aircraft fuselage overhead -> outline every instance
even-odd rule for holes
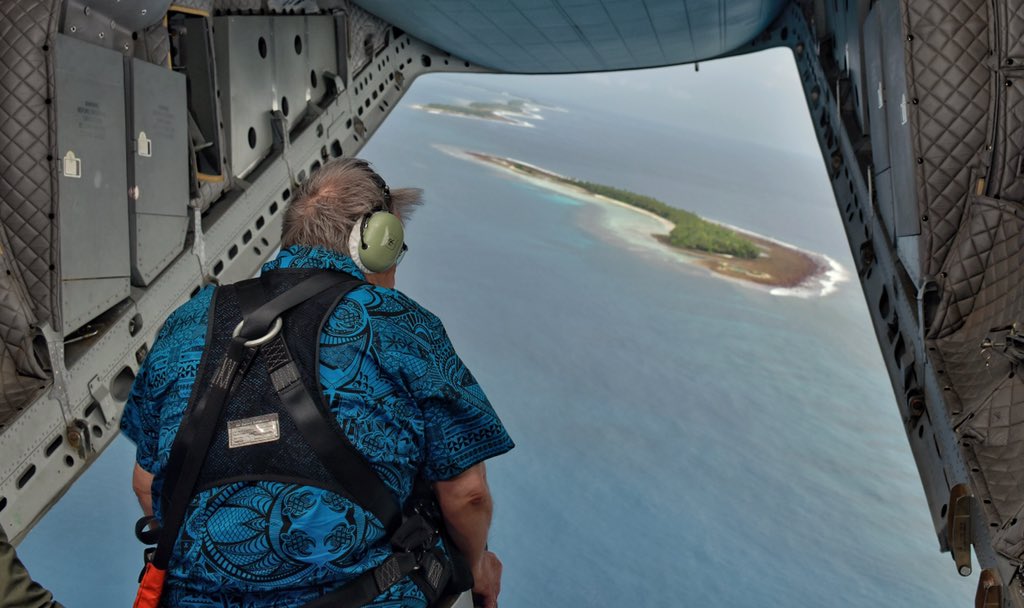
[[[919,470],[941,551],[949,551],[959,575],[973,572],[972,548],[981,567],[978,606],[1024,606],[1024,459],[1024,390],[1016,368],[1024,357],[1024,287],[1020,280],[1024,129],[1024,8],[1011,0],[498,0],[484,3],[425,0],[33,0],[0,2],[2,157],[0,164],[0,337],[0,524],[14,539],[22,538],[112,440],[134,376],[167,315],[204,285],[251,277],[279,243],[281,213],[298,185],[330,158],[356,155],[420,74],[441,71],[547,74],[615,70],[686,64],[781,46],[792,51],[905,430]]]

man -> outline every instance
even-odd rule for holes
[[[432,483],[450,537],[472,568],[475,597],[485,606],[496,607],[502,564],[485,548],[492,508],[483,461],[512,449],[513,444],[476,381],[457,356],[439,319],[394,288],[396,267],[406,249],[401,225],[420,201],[419,189],[390,189],[364,160],[341,159],[326,164],[303,184],[285,212],[281,253],[263,267],[263,281],[283,280],[317,270],[338,271],[364,281],[326,309],[319,333],[311,333],[308,345],[289,343],[294,361],[307,357],[317,365],[317,394],[331,426],[357,451],[398,501],[406,505],[417,477]],[[275,469],[310,446],[296,440],[285,413],[241,420],[226,417],[232,410],[275,398],[268,382],[261,394],[244,393],[245,382],[228,399],[211,446],[194,488],[166,570],[161,606],[302,606],[382,569],[391,552],[385,522],[350,495],[353,488],[334,488],[329,459],[305,458],[301,462],[311,470],[282,476]],[[163,493],[172,446],[197,436],[190,402],[207,394],[213,362],[203,362],[203,352],[226,340],[231,327],[219,326],[208,334],[210,319],[219,319],[223,297],[236,292],[236,307],[256,307],[241,290],[263,289],[259,280],[216,289],[207,287],[169,317],[138,374],[122,419],[122,431],[138,446],[133,485],[144,511],[162,522],[168,499]],[[381,592],[368,606],[427,606],[420,583],[407,576]],[[294,320],[301,307],[283,315],[285,339],[317,325]],[[244,473],[209,482],[225,458]],[[254,355],[249,371],[272,367],[268,355]],[[262,353],[278,340],[272,327],[264,338],[273,341],[252,351]],[[256,458],[261,449],[278,449],[273,457]]]

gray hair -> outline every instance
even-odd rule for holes
[[[293,200],[284,212],[281,248],[297,245],[326,248],[348,256],[349,236],[356,224],[365,216],[380,210],[390,211],[406,222],[416,206],[421,204],[422,190],[410,188],[389,190],[383,179],[372,169],[367,161],[355,158],[330,160],[299,186]]]

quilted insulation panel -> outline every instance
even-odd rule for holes
[[[939,374],[948,382],[947,402],[953,415],[952,423],[962,442],[964,453],[970,465],[975,488],[999,523],[1013,522],[1024,504],[1024,382],[1017,373],[1016,363],[1005,348],[1009,328],[1020,319],[1024,308],[1024,280],[1018,271],[1024,259],[1024,209],[1016,203],[972,196],[959,232],[951,246],[945,269],[947,275],[940,316],[935,321],[938,337],[928,342],[936,351],[934,361]],[[1003,551],[1024,541],[1024,526],[1007,525],[999,529],[997,545]],[[991,339],[993,346],[983,349],[985,339]]]
[[[991,46],[989,38],[989,0],[909,0],[905,4],[908,58],[909,97],[916,110],[911,112],[916,139],[918,198],[923,230],[922,247],[923,273],[938,274],[958,230],[969,190],[972,170],[980,165],[980,154],[987,142],[992,73],[988,63]]]
[[[995,83],[996,99],[994,116],[996,120],[991,174],[988,183],[987,194],[1000,198],[1019,201],[1024,200],[1024,117],[1024,4],[1014,0],[995,0],[995,13],[998,21],[1006,27],[994,37],[995,45],[992,66],[998,70]]]
[[[0,136],[0,221],[14,261],[13,265],[25,287],[33,310],[40,322],[50,321],[54,326],[59,325],[59,311],[55,306],[58,277],[55,268],[56,227],[51,219],[54,210],[52,196],[54,185],[48,157],[55,136],[48,102],[52,85],[46,50],[56,28],[57,0],[0,1]]]

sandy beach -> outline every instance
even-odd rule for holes
[[[847,271],[834,260],[818,253],[805,250],[761,234],[705,218],[704,220],[728,228],[754,243],[761,252],[757,258],[745,259],[723,254],[711,253],[691,248],[677,247],[669,242],[669,234],[675,226],[674,222],[652,212],[615,199],[594,193],[565,181],[573,179],[517,159],[510,159],[444,146],[434,146],[443,152],[455,157],[499,169],[536,186],[576,199],[623,208],[656,221],[661,229],[650,234],[653,242],[662,247],[682,254],[678,259],[703,267],[714,275],[764,289],[775,296],[802,297],[824,296],[834,292],[837,284],[850,279]],[[529,171],[514,166],[528,167]]]

